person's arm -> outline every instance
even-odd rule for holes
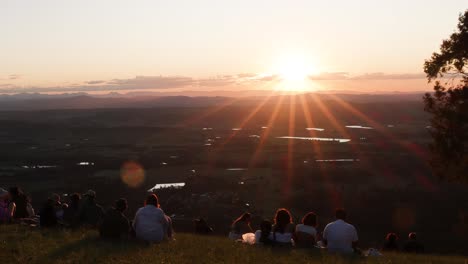
[[[9,205],[9,216],[11,220],[14,216],[14,214],[16,210],[16,204],[13,202],[12,201]]]
[[[322,234],[322,241],[325,246],[329,245],[328,244],[328,230],[329,226],[327,225],[324,229],[323,233]]]
[[[359,248],[357,248],[358,244],[358,237],[356,229],[354,227],[353,232],[353,236],[352,247],[355,251]]]

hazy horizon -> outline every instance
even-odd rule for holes
[[[0,4],[0,23],[8,26],[0,27],[0,33],[3,37],[0,52],[0,95],[27,92],[52,93],[80,92],[97,93],[139,91],[167,92],[186,91],[238,91],[253,90],[326,91],[333,90],[368,93],[427,91],[431,89],[422,70],[422,63],[437,49],[442,40],[454,31],[458,16],[466,7],[465,1],[394,1],[382,3],[367,0],[356,3],[337,1],[331,3],[308,1],[278,1],[260,2],[238,1],[229,3],[214,1],[175,1],[171,2],[143,1],[136,3],[128,1],[81,1],[80,2],[47,1],[5,1]]]

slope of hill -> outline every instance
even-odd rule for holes
[[[185,234],[177,234],[176,240],[166,243],[150,245],[134,242],[113,243],[99,240],[95,231],[83,230],[72,231],[64,230],[35,230],[25,227],[14,225],[0,226],[0,258],[2,263],[153,263],[338,263],[467,263],[468,258],[460,256],[411,255],[403,254],[387,254],[383,257],[357,258],[347,258],[332,256],[316,251],[293,250],[289,251],[251,246],[235,243],[223,237],[208,237]]]

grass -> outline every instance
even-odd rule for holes
[[[468,263],[468,258],[460,256],[412,255],[404,254],[390,254],[383,257],[365,258],[355,258],[332,256],[318,251],[273,249],[246,245],[233,242],[223,237],[217,237],[197,236],[189,234],[176,234],[176,240],[167,243],[148,245],[134,241],[116,242],[110,242],[99,240],[97,232],[92,230],[48,230],[32,229],[28,227],[13,225],[0,226],[0,263],[136,263],[140,264],[145,263],[313,263],[334,263],[338,264],[351,263],[374,263],[378,264],[403,263],[457,263],[464,264]]]

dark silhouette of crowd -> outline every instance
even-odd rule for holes
[[[68,203],[62,202],[59,194],[52,194],[44,203],[37,216],[31,205],[30,199],[17,187],[13,187],[7,190],[0,188],[0,224],[20,223],[47,228],[61,227],[68,228],[84,227],[98,229],[101,238],[111,240],[117,240],[133,238],[153,243],[171,240],[173,236],[172,219],[164,213],[160,206],[158,196],[152,193],[147,196],[142,207],[138,209],[133,219],[129,220],[125,214],[128,207],[127,200],[123,198],[118,199],[111,208],[105,210],[97,202],[96,192],[90,189],[82,195],[78,193],[74,193],[68,196]],[[317,214],[313,212],[305,214],[299,224],[294,225],[291,213],[286,208],[281,208],[276,211],[272,221],[262,220],[257,231],[252,228],[252,215],[246,211],[232,222],[229,234],[229,239],[250,244],[286,248],[322,248],[330,253],[349,254],[366,254],[358,248],[358,236],[356,228],[351,224],[347,222],[347,215],[345,209],[336,209],[335,214],[336,220],[327,224],[320,233]],[[413,232],[408,235],[408,241],[401,247],[398,242],[399,238],[396,233],[388,233],[381,249],[382,252],[400,251],[411,253],[424,253],[424,246],[417,238],[417,234]],[[203,235],[213,234],[213,230],[204,218],[193,219],[194,232]],[[375,249],[368,249],[367,255],[382,255]]]

